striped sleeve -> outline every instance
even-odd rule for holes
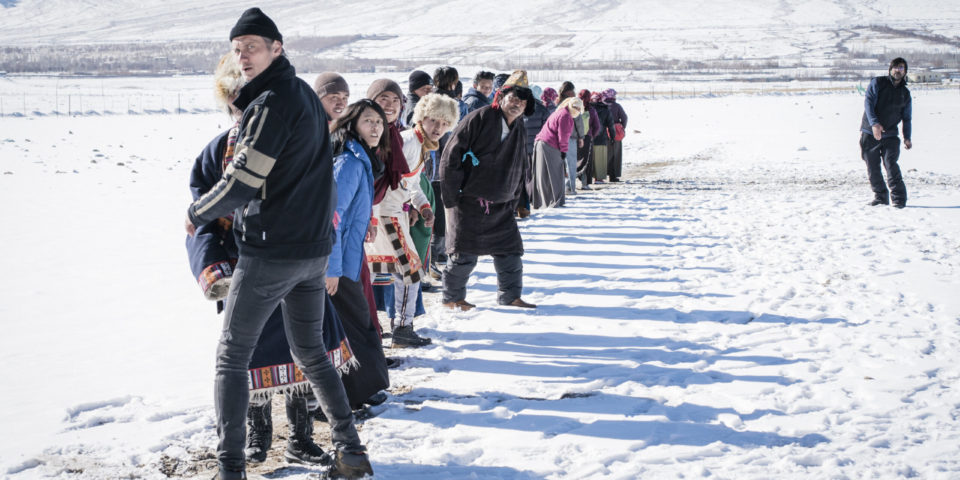
[[[201,225],[228,214],[254,197],[264,184],[266,178],[275,165],[276,159],[285,144],[289,134],[286,125],[266,105],[254,105],[244,117],[243,127],[239,134],[233,161],[227,166],[221,179],[204,195],[193,203],[187,211],[193,225]]]

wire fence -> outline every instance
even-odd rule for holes
[[[175,92],[160,94],[141,93],[133,94],[30,94],[26,93],[16,94],[0,94],[0,117],[128,115],[173,114],[193,114],[214,112],[218,111],[209,94],[202,95],[192,92]]]
[[[109,115],[174,115],[211,113],[219,111],[207,91],[189,90],[178,92],[118,94],[113,93],[87,94],[46,94],[36,93],[0,94],[0,117],[94,116]],[[618,98],[625,100],[656,100],[686,98],[708,98],[738,95],[785,95],[838,94],[863,94],[863,86],[858,84],[817,86],[809,85],[790,86],[782,84],[770,85],[759,83],[755,85],[733,84],[727,85],[720,82],[714,84],[701,84],[694,86],[665,86],[653,82],[649,86],[631,85],[618,92]],[[957,90],[960,94],[960,84],[911,84],[910,89],[914,92],[941,90]]]

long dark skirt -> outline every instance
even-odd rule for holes
[[[379,391],[389,387],[389,377],[379,332],[371,320],[368,304],[361,284],[346,277],[340,277],[337,293],[331,299],[342,321],[343,326],[355,356],[359,361],[359,367],[342,376],[342,381],[352,408],[356,409],[362,407],[363,402]]]
[[[536,141],[534,148],[534,170],[535,174],[534,193],[531,206],[536,209],[563,206],[565,202],[564,169],[564,161],[561,157],[561,151],[554,147],[542,141]]]
[[[583,185],[588,185],[593,183],[594,171],[592,159],[592,147],[593,139],[589,136],[585,136],[583,146],[578,148],[577,174],[580,178]]]
[[[622,141],[614,141],[608,145],[608,175],[610,180],[613,181],[618,180],[622,174]]]

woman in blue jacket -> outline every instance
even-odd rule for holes
[[[382,397],[369,403],[385,400],[385,394],[379,392],[390,385],[378,327],[372,322],[368,305],[360,280],[365,258],[364,243],[368,238],[368,230],[371,220],[374,191],[374,172],[382,170],[382,158],[390,154],[390,139],[386,131],[387,123],[386,115],[377,103],[366,98],[350,105],[331,126],[332,146],[334,157],[334,178],[336,185],[335,236],[326,276],[327,290],[341,319],[360,367],[341,377],[350,401],[368,399],[375,395]]]

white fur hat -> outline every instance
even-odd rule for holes
[[[240,67],[235,57],[232,53],[228,53],[221,58],[214,75],[215,87],[215,99],[219,107],[230,114],[229,104],[230,105],[242,86],[243,82]]]
[[[412,119],[413,124],[420,123],[425,117],[448,121],[451,130],[457,123],[459,119],[459,107],[456,100],[445,95],[436,93],[432,93],[425,96],[419,100],[415,107]]]

